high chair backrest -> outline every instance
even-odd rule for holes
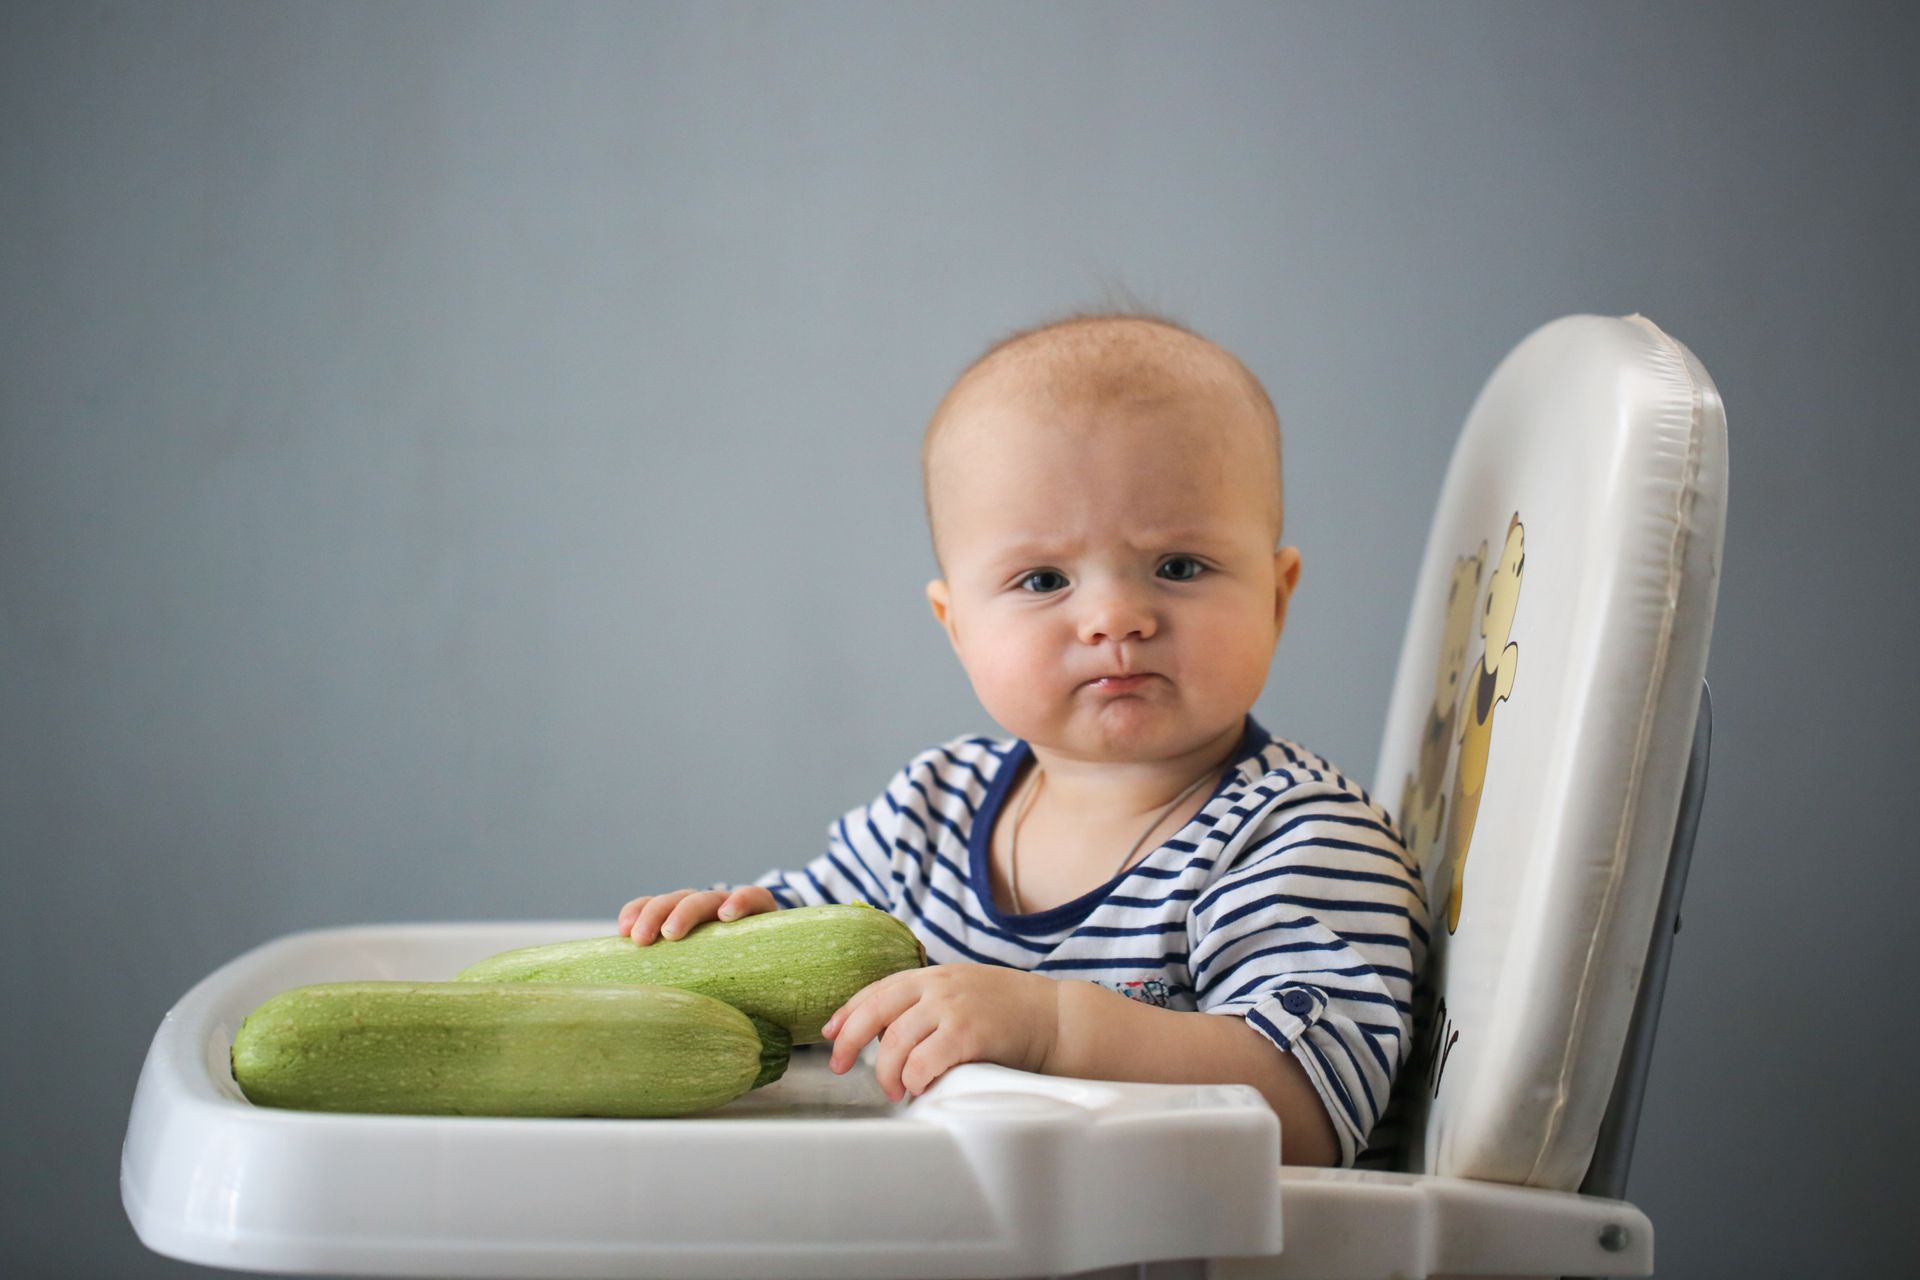
[[[1476,401],[1451,460],[1418,579],[1381,750],[1377,785],[1423,868],[1433,925],[1413,1058],[1401,1071],[1399,1097],[1409,1130],[1405,1166],[1413,1170],[1572,1191],[1588,1171],[1617,1079],[1637,1086],[1646,1053],[1623,1054],[1650,954],[1700,710],[1723,538],[1726,456],[1724,412],[1715,386],[1693,354],[1643,317],[1571,316],[1541,327],[1504,359]],[[1629,1145],[1638,1096],[1615,1108],[1609,1141],[1617,1159],[1624,1116]]]

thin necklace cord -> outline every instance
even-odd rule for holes
[[[1014,914],[1025,914],[1018,886],[1017,852],[1019,831],[1031,806],[1044,783],[1045,772],[1036,765],[1034,782],[1023,798],[1009,836],[1009,887]],[[1203,783],[1218,773],[1218,769],[1212,769],[1197,778],[1171,802],[1157,813],[1116,867],[1112,875],[1116,876],[1125,870],[1147,838],[1173,810],[1192,795]]]

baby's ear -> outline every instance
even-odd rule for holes
[[[1302,558],[1298,548],[1289,546],[1279,549],[1275,554],[1276,585],[1275,616],[1276,639],[1284,627],[1291,595],[1297,585],[1301,570]]]
[[[946,632],[951,643],[955,639],[951,611],[951,598],[949,586],[943,579],[936,578],[927,584],[926,595],[931,609],[936,620]]]

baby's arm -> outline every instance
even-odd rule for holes
[[[1188,923],[1188,959],[1198,1010],[1227,1024],[1217,1029],[1215,1055],[1256,1054],[1260,1073],[1250,1076],[1285,1119],[1302,1083],[1310,1086],[1330,1127],[1307,1122],[1308,1131],[1334,1138],[1337,1162],[1350,1164],[1365,1145],[1389,1097],[1412,1034],[1412,984],[1427,948],[1427,912],[1418,871],[1383,812],[1342,780],[1282,782],[1259,792],[1270,801],[1233,840],[1238,850],[1194,902]],[[1302,1151],[1297,1121],[1289,1161]]]
[[[1257,1088],[1280,1118],[1287,1163],[1325,1165],[1339,1162],[1342,1148],[1325,1107],[1302,1066],[1239,1018],[1161,1008],[1139,1002],[1092,982],[1058,980],[1047,974],[984,964],[939,964],[892,974],[858,991],[825,1023],[821,1034],[834,1045],[829,1069],[845,1073],[868,1042],[877,1044],[875,1076],[889,1100],[922,1094],[949,1069],[964,1062],[993,1062],[1019,1070],[1090,1079],[1175,1083],[1247,1083]]]
[[[1325,1166],[1341,1163],[1341,1145],[1332,1120],[1306,1071],[1292,1054],[1282,1051],[1240,1017],[1154,1007],[1089,981],[1060,981],[1055,1040],[1042,1072],[1079,1078],[1172,1083],[1245,1083],[1256,1088],[1281,1121],[1284,1164]]]
[[[685,889],[659,895],[637,897],[626,904],[618,915],[618,933],[630,936],[638,945],[648,945],[657,938],[678,939],[698,925],[714,919],[725,921],[780,909],[770,891],[763,886],[751,885],[730,889],[700,891]]]

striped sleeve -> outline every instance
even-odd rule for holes
[[[1189,919],[1189,955],[1198,1009],[1239,1016],[1300,1063],[1322,1099],[1340,1141],[1340,1164],[1351,1167],[1390,1098],[1392,1079],[1407,1058],[1412,1042],[1412,985],[1427,946],[1427,914],[1421,882],[1388,818],[1363,796],[1329,782],[1291,784],[1291,776],[1271,773],[1259,789],[1267,805],[1248,822],[1222,874],[1198,897]]]
[[[769,889],[781,908],[811,905],[865,903],[883,910],[892,910],[898,884],[893,858],[900,819],[898,807],[891,799],[892,793],[903,786],[909,770],[902,770],[887,791],[870,804],[851,809],[827,829],[827,850],[797,872],[777,869],[767,872],[752,883]]]

